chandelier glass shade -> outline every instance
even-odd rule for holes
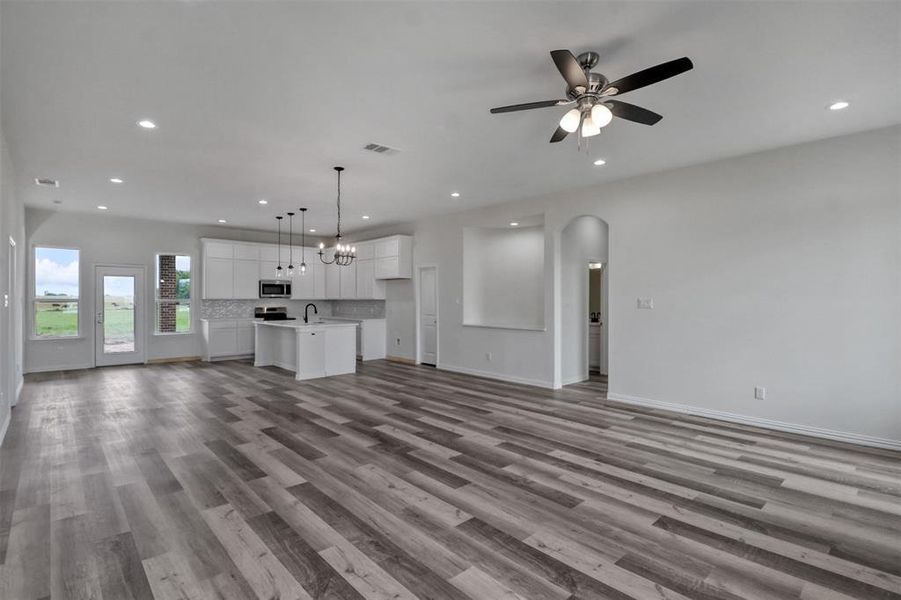
[[[277,216],[276,217],[278,225],[277,250],[278,256],[278,261],[275,275],[276,279],[280,279],[284,277],[284,270],[281,265],[280,260],[280,240],[281,222],[283,218],[281,215]]]
[[[302,277],[306,275],[307,266],[305,262],[305,214],[308,208],[300,208],[302,223],[302,242],[301,247],[302,255],[301,262],[299,266],[299,272]]]
[[[333,168],[337,173],[337,229],[335,239],[335,247],[334,254],[331,260],[325,260],[324,243],[320,243],[318,253],[321,261],[325,264],[336,264],[339,266],[348,266],[353,263],[355,256],[355,247],[342,244],[341,227],[341,174],[345,167],[337,166]]]

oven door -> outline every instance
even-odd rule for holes
[[[279,298],[290,297],[291,293],[291,283],[272,280],[260,280],[259,285],[259,298]]]

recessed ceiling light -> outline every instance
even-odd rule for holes
[[[157,128],[157,125],[152,121],[147,119],[143,119],[137,122],[137,124],[141,127],[147,129],[153,129]]]
[[[460,197],[460,193],[458,192],[452,192],[451,195],[451,197],[458,198],[456,197]]]
[[[97,209],[102,210],[107,210],[108,208],[108,207],[103,205],[99,205],[98,204]]]
[[[116,177],[114,177],[109,179],[110,182],[115,184],[119,184],[123,183],[123,179]]]
[[[263,205],[267,205],[268,203],[268,201],[264,199],[260,199],[259,201],[258,199],[258,204]]]
[[[512,227],[516,227],[520,225],[519,224],[518,222],[510,222],[510,224],[508,224]]]
[[[315,233],[316,231],[316,229],[314,228],[310,228],[308,231],[311,233]]]
[[[227,223],[227,220],[225,219],[218,219],[218,223],[223,224]]]
[[[362,218],[364,220],[369,220],[370,218],[370,216],[368,215],[363,215]]]
[[[841,110],[848,107],[849,103],[846,101],[837,101],[835,102],[829,106],[829,109],[834,111],[839,110]]]
[[[606,164],[606,161],[603,159],[598,159],[593,162],[593,164],[596,166],[602,166]]]

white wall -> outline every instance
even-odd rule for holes
[[[544,226],[508,228],[482,227],[466,227],[463,232],[464,263],[463,268],[463,317],[465,325],[502,327],[524,329],[544,329]]]
[[[575,216],[596,215],[609,224],[610,391],[618,397],[668,402],[727,413],[901,441],[901,296],[900,127],[891,127],[616,182],[592,188],[433,218],[415,223],[415,262],[439,265],[440,366],[548,386],[562,382],[562,330],[561,231]],[[463,228],[544,212],[546,231],[545,276],[547,332],[537,332],[463,327],[461,305]],[[415,311],[396,311],[388,300],[389,324],[415,323]],[[653,297],[655,310],[637,310],[636,297]],[[753,398],[755,384],[768,387],[765,402]]]
[[[94,264],[128,264],[145,266],[145,301],[152,301],[155,290],[155,255],[161,251],[191,255],[195,288],[194,330],[192,334],[158,335],[153,334],[154,322],[149,311],[145,329],[147,360],[202,356],[202,338],[198,321],[200,314],[200,237],[252,241],[273,242],[272,234],[213,226],[202,226],[125,218],[106,214],[69,213],[27,208],[26,213],[27,244],[22,249],[28,257],[29,285],[33,285],[31,247],[43,244],[72,247],[80,249],[80,335],[78,339],[48,340],[32,340],[30,306],[26,315],[25,372],[89,367],[93,364],[94,342],[93,310],[94,304]],[[331,309],[323,303],[324,315]]]
[[[0,128],[0,290],[8,297],[7,306],[0,296],[0,442],[3,437],[10,419],[10,409],[21,387],[23,366],[22,331],[21,324],[23,312],[23,294],[25,279],[25,247],[24,208],[14,192],[15,174],[6,144]],[[10,254],[15,256],[13,289],[10,289]],[[16,242],[16,251],[12,250],[9,243],[10,237]]]
[[[578,216],[563,229],[561,241],[561,294],[560,298],[561,350],[562,383],[567,384],[588,379],[588,345],[589,289],[588,266],[589,262],[608,263],[608,225],[598,218],[591,216]]]

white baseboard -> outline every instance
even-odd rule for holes
[[[578,383],[589,380],[589,374],[583,375],[576,375],[562,380],[562,385],[564,386],[573,384]]]
[[[78,364],[58,365],[34,367],[30,367],[26,369],[26,373],[37,373],[59,371],[63,371],[87,369],[93,368],[93,364],[87,363],[89,364]]]
[[[628,404],[717,419],[735,423],[788,432],[837,441],[894,450],[901,450],[901,441],[855,433],[845,432],[806,425],[789,423],[765,418],[751,416],[682,404],[656,400],[612,392],[608,392],[608,399]]]
[[[534,386],[544,388],[553,389],[553,382],[515,376],[492,372],[483,371],[466,367],[450,366],[444,363],[442,363],[436,367],[440,370],[445,370],[458,373],[476,376],[503,381]]]
[[[0,445],[2,445],[11,420],[11,413],[7,412],[3,423],[0,427]]]

